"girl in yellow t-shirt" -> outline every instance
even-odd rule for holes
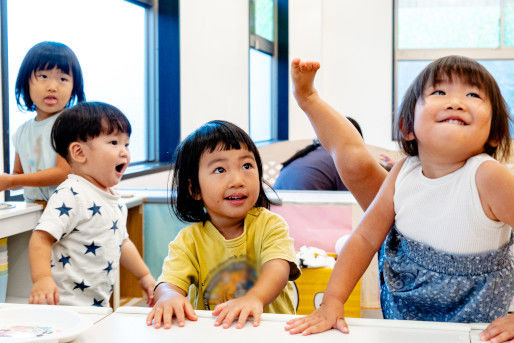
[[[194,224],[182,230],[171,244],[155,292],[155,305],[147,317],[147,324],[158,328],[163,324],[165,329],[170,328],[174,315],[179,326],[184,326],[186,319],[197,320],[194,309],[211,310],[216,319],[215,325],[228,328],[237,317],[237,328],[243,327],[249,316],[253,317],[253,325],[258,326],[262,312],[283,313],[294,313],[292,281],[301,274],[296,263],[293,241],[289,236],[287,224],[281,217],[267,210],[271,204],[262,187],[262,165],[258,150],[248,135],[236,125],[223,121],[212,121],[198,128],[177,147],[172,189],[176,194],[171,201],[173,210],[180,219]],[[193,305],[187,299],[188,292]],[[191,285],[195,291],[190,293]]]

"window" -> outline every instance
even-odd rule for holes
[[[277,133],[276,122],[277,118],[276,91],[276,58],[275,29],[276,25],[275,4],[275,0],[250,0],[250,46],[249,53],[250,83],[249,87],[250,91],[250,136],[256,142],[269,141],[277,138]]]
[[[514,109],[514,0],[395,0],[395,93],[394,102],[396,111],[401,102],[407,88],[422,69],[433,60],[443,56],[455,54],[467,56],[475,59],[485,67],[491,73],[498,83],[509,108]],[[511,133],[514,134],[514,128],[511,122]]]
[[[14,85],[22,59],[31,47],[40,41],[57,41],[66,44],[75,52],[81,65],[84,77],[85,92],[87,101],[102,101],[118,107],[128,118],[132,124],[131,153],[133,163],[155,160],[154,143],[150,141],[152,126],[148,124],[153,122],[148,96],[152,75],[148,66],[148,45],[152,40],[150,1],[120,1],[90,0],[84,1],[54,0],[8,0],[5,9],[8,14],[4,18],[3,46],[7,46],[7,54],[4,50],[2,58],[8,60],[7,89],[4,99],[9,98],[8,114],[4,108],[4,116],[8,116],[8,133],[4,127],[4,142],[9,142],[4,148],[4,157],[9,150],[10,159],[5,161],[5,170],[12,169],[15,153],[11,147],[12,137],[21,124],[35,116],[35,112],[22,112],[17,106],[14,94]]]

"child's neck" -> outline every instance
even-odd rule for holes
[[[463,158],[453,158],[443,157],[439,155],[436,156],[419,151],[419,158],[421,163],[423,175],[428,178],[433,179],[439,178],[452,173],[464,166],[467,160],[471,156]]]
[[[40,109],[36,109],[36,114],[35,121],[42,121],[47,119],[55,115],[60,112],[49,113],[41,110]]]
[[[237,220],[233,221],[228,219],[218,219],[218,220],[211,218],[211,222],[224,238],[228,240],[237,238],[243,234],[244,230],[244,218],[241,220]]]

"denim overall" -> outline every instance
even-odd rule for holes
[[[506,315],[514,294],[514,262],[513,255],[509,248],[514,239],[512,233],[510,243],[500,249],[486,253],[466,255],[457,255],[439,251],[427,245],[410,239],[402,235],[394,224],[379,252],[379,269],[381,296],[381,303],[384,319],[395,319],[452,322],[490,322],[499,317]]]

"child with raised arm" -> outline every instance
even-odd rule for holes
[[[126,117],[115,107],[104,103],[93,102],[79,104],[63,112],[56,121],[52,131],[52,142],[54,149],[71,165],[71,172],[66,181],[60,184],[52,195],[30,239],[29,253],[33,286],[29,303],[47,304],[108,306],[120,263],[136,276],[147,296],[147,302],[152,303],[155,282],[133,243],[129,239],[126,228],[127,210],[118,193],[111,188],[119,182],[130,161],[129,142],[131,127]]]
[[[249,316],[253,316],[253,326],[259,325],[261,312],[282,313],[294,313],[292,281],[301,274],[296,262],[293,240],[289,236],[287,224],[281,217],[267,210],[270,204],[262,185],[262,165],[258,150],[248,135],[236,125],[223,121],[212,121],[199,128],[185,139],[177,149],[172,188],[176,193],[176,198],[172,198],[172,207],[176,215],[182,220],[195,223],[181,231],[169,247],[169,254],[165,260],[155,293],[156,304],[147,318],[147,324],[159,328],[163,322],[165,328],[170,328],[174,315],[179,326],[184,326],[185,319],[196,320],[196,315],[187,296],[192,284],[196,289],[195,296],[191,299],[196,309],[209,310],[217,317],[214,325],[228,328],[237,318],[237,328],[242,328]]]
[[[482,334],[481,338],[501,342],[514,338],[512,315],[500,318],[505,315],[514,292],[512,255],[509,251],[512,233],[514,196],[514,176],[491,157],[507,157],[510,148],[509,115],[497,84],[490,74],[476,61],[461,56],[449,56],[435,61],[425,68],[409,88],[403,102],[397,123],[398,138],[409,157],[395,165],[340,255],[320,308],[307,317],[290,321],[286,327],[290,332],[308,334],[323,331],[333,327],[348,332],[344,318],[343,305],[352,289],[366,268],[375,252],[382,246],[379,262],[382,310],[385,318],[469,322],[493,322]],[[363,208],[367,208],[384,177],[379,166],[365,151],[365,147],[352,133],[343,117],[320,99],[313,87],[313,79],[320,64],[295,60],[291,63],[297,101],[309,116],[321,141],[333,155],[341,176]],[[345,165],[357,164],[354,170],[342,170],[337,162],[346,159]],[[368,185],[362,186],[354,184],[360,171]],[[340,144],[333,138],[342,136]]]
[[[51,129],[58,115],[63,109],[72,105],[76,101],[80,102],[85,101],[82,72],[76,56],[71,49],[62,43],[52,42],[40,42],[30,49],[22,61],[15,85],[15,94],[18,107],[27,111],[35,111],[37,115],[33,119],[26,121],[16,132],[13,138],[14,147],[16,153],[12,175],[6,174],[0,175],[0,190],[12,189],[24,186],[24,197],[26,201],[31,202],[39,200],[47,201],[57,185],[65,180],[69,172],[69,164],[52,149],[50,138]]]

